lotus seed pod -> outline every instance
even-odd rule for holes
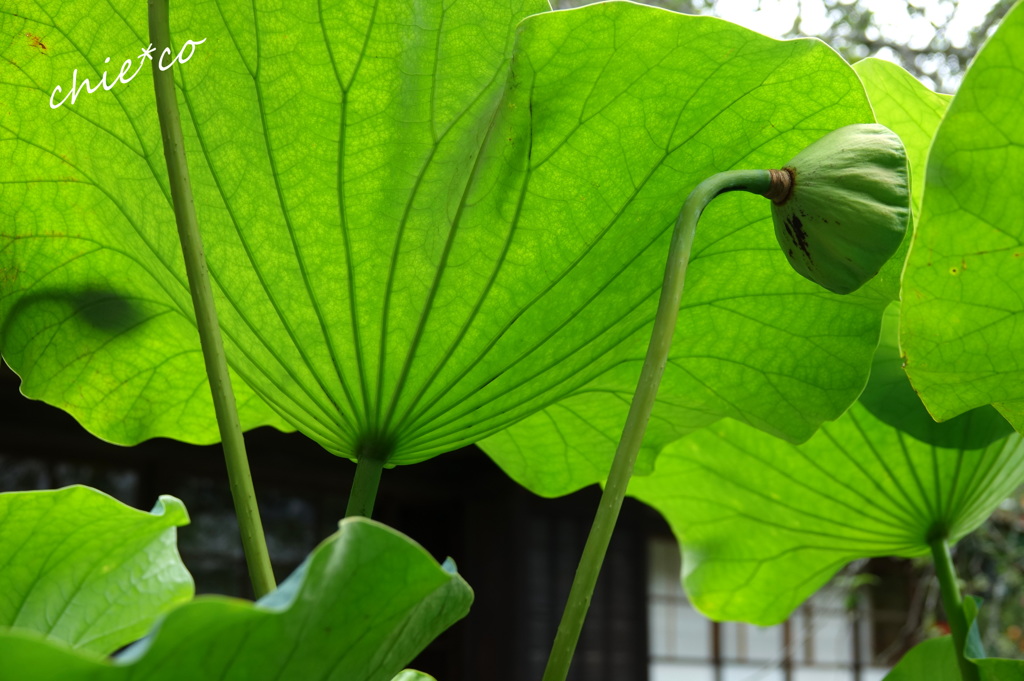
[[[784,168],[792,185],[774,195],[767,194],[773,201],[772,212],[777,238],[790,263],[798,273],[831,291],[842,295],[853,292],[877,274],[886,261],[895,253],[904,237],[910,215],[910,194],[908,164],[903,144],[896,134],[878,124],[850,125],[829,133],[797,154]]]

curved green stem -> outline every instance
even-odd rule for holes
[[[657,313],[651,338],[638,383],[593,524],[582,555],[544,673],[543,681],[565,681],[592,597],[597,580],[629,482],[666,364],[675,327],[696,225],[703,210],[713,198],[724,192],[740,190],[764,195],[771,190],[771,173],[767,170],[721,172],[704,181],[691,192],[684,204],[674,230]]]
[[[965,648],[969,628],[957,577],[946,538],[939,534],[929,541],[940,586],[941,597],[956,651],[956,656],[963,681],[979,681],[978,667],[965,658]]]
[[[254,593],[258,599],[276,587],[259,513],[216,313],[214,301],[194,206],[172,71],[158,68],[159,56],[170,46],[168,0],[149,0],[149,22],[150,38],[156,50],[153,59],[154,86],[174,211],[187,272],[206,369],[210,384],[228,472],[229,483]]]

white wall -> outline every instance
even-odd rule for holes
[[[668,538],[652,540],[649,545],[648,614],[650,681],[714,681],[712,665],[712,623],[695,610],[685,597],[680,582],[680,561],[677,543]],[[791,659],[794,666],[793,681],[853,681],[852,616],[846,610],[844,589],[827,586],[814,595],[805,607],[798,609],[790,618]],[[720,639],[724,681],[785,681],[781,666],[784,655],[784,626],[760,627],[738,622],[720,624]],[[861,660],[868,660],[872,649],[869,606],[862,603]],[[881,681],[888,670],[884,668],[864,668],[861,673],[861,681]]]

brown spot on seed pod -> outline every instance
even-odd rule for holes
[[[784,222],[786,230],[790,236],[797,244],[800,249],[807,257],[808,261],[812,260],[810,251],[808,246],[807,235],[803,227],[802,221],[795,215],[790,215]]]

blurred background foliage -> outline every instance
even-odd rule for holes
[[[1024,659],[1024,560],[1024,491],[1019,490],[1014,498],[1006,500],[1003,505],[983,526],[960,542],[956,558],[958,574],[964,579],[966,592],[981,597],[984,601],[979,620],[979,624],[988,655]]]
[[[870,56],[886,59],[901,65],[933,89],[950,94],[954,93],[971,59],[1016,0],[799,0],[639,0],[645,3],[684,13],[719,16],[778,38],[813,36],[825,41],[852,63]],[[551,0],[556,8],[563,9],[587,4],[594,0]]]

